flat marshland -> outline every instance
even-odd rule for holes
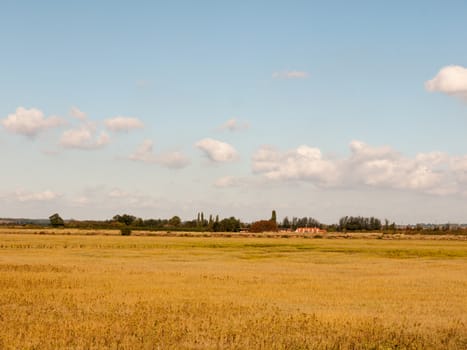
[[[395,349],[467,349],[467,241],[460,241],[337,239],[292,239],[108,236],[32,235],[2,233],[0,237],[0,349]]]

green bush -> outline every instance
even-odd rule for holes
[[[262,220],[254,222],[253,222],[251,226],[250,227],[249,232],[257,233],[266,232],[277,232],[278,228],[276,222],[274,222],[270,220]]]
[[[132,230],[128,227],[124,227],[120,229],[121,235],[123,236],[127,236],[131,235]]]

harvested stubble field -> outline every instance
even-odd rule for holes
[[[284,239],[236,238],[28,235],[2,233],[0,237],[0,349],[395,349],[467,349],[467,241],[461,241]]]

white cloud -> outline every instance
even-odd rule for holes
[[[322,185],[330,185],[337,182],[340,174],[337,170],[337,165],[333,161],[324,159],[319,149],[303,145],[294,150],[283,153],[277,151],[270,147],[263,147],[257,151],[253,158],[253,170],[257,173],[263,173],[267,178],[277,180],[299,180],[312,181]]]
[[[122,132],[129,131],[135,129],[139,129],[144,127],[144,125],[140,119],[132,117],[116,116],[118,117],[110,118],[106,120],[105,121],[105,125],[108,130],[115,132]]]
[[[207,157],[213,162],[217,162],[219,163],[224,162],[228,162],[236,160],[239,156],[237,152],[234,147],[227,143],[217,140],[209,138],[204,138],[196,143],[195,146],[204,152]]]
[[[78,107],[72,106],[70,112],[70,113],[73,117],[82,121],[86,120],[88,115],[77,108]]]
[[[364,185],[379,187],[400,189],[417,190],[429,192],[436,187],[442,184],[441,180],[442,175],[436,167],[436,162],[432,162],[435,158],[439,161],[439,154],[432,153],[428,154],[419,154],[414,158],[409,158],[404,156],[388,147],[375,148],[358,141],[353,141],[350,146],[352,153],[351,157],[347,160],[345,169],[353,175],[353,180]]]
[[[157,164],[173,169],[186,167],[190,162],[188,158],[185,155],[178,151],[161,153],[162,154],[155,154],[153,150],[153,141],[149,140],[144,140],[142,144],[138,147],[136,151],[128,157],[131,160]]]
[[[46,190],[41,192],[33,192],[25,191],[20,189],[15,192],[15,196],[17,200],[21,202],[40,201],[50,201],[56,199],[60,197],[60,195],[50,190]]]
[[[294,70],[290,71],[278,71],[273,73],[272,76],[275,79],[306,79],[309,77],[309,73],[305,71],[299,71]]]
[[[65,121],[61,118],[55,116],[51,116],[45,119],[43,112],[35,108],[27,109],[22,107],[18,107],[15,113],[9,115],[4,119],[2,120],[2,124],[9,132],[24,135],[30,137],[34,137],[41,132],[49,129],[56,128],[65,124]]]
[[[350,156],[338,159],[334,159],[323,156],[319,149],[306,146],[301,146],[296,149],[285,152],[280,152],[270,147],[262,147],[254,155],[252,159],[252,167],[254,172],[262,175],[269,179],[279,181],[306,181],[321,187],[342,187],[353,188],[361,186],[417,191],[424,193],[443,195],[459,193],[467,190],[467,156],[461,157],[451,156],[441,152],[420,153],[412,157],[407,157],[387,146],[383,147],[373,147],[359,141],[351,141],[350,146]],[[230,183],[225,179],[224,184]]]
[[[143,142],[132,155],[129,156],[129,159],[139,161],[150,163],[155,161],[154,160],[153,143],[151,140],[144,140]]]
[[[237,131],[245,130],[249,128],[249,124],[245,122],[241,122],[234,118],[228,120],[223,124],[221,125],[220,129],[223,130],[227,130],[232,132]]]
[[[108,134],[102,131],[98,136],[97,133],[95,124],[91,123],[84,123],[81,127],[74,129],[66,130],[62,135],[60,142],[60,146],[67,148],[83,149],[87,150],[96,149],[100,148],[106,145],[110,142],[110,138]]]
[[[467,68],[460,66],[455,65],[451,65],[442,68],[434,78],[426,82],[425,86],[428,91],[435,92],[442,92],[449,95],[457,96],[463,98],[467,98]]]

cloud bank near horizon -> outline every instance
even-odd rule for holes
[[[435,195],[455,195],[460,194],[467,197],[467,155],[461,156],[454,156],[441,152],[418,153],[415,157],[408,157],[388,146],[374,147],[360,141],[352,141],[349,146],[350,156],[339,158],[324,157],[320,149],[303,145],[291,150],[282,152],[270,146],[264,146],[255,152],[252,158],[252,171],[270,180],[281,181],[299,181],[308,182],[323,188],[354,188],[365,187],[413,191]],[[230,179],[223,186],[237,183]]]

